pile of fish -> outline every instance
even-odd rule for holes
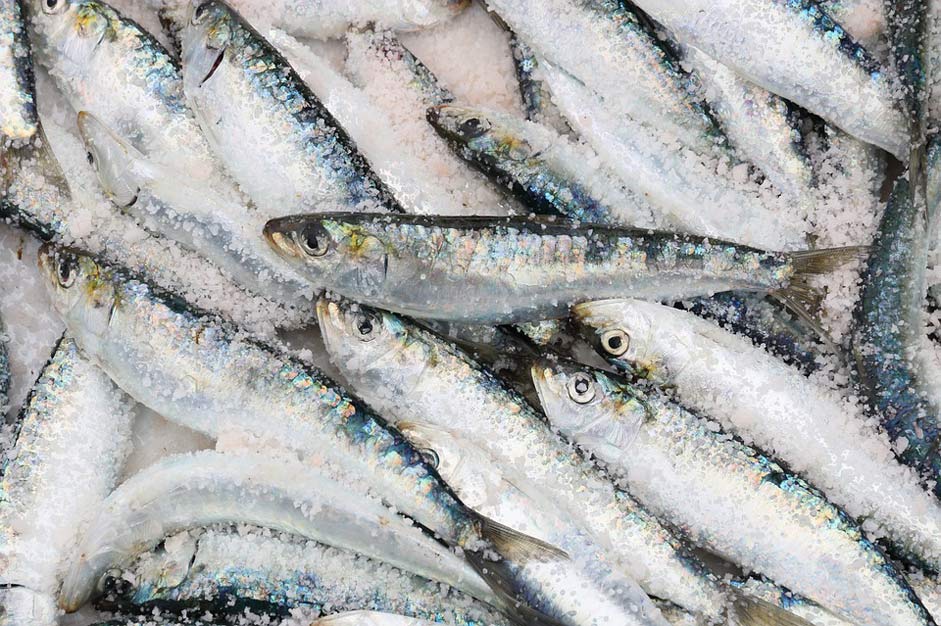
[[[941,198],[941,77],[941,1],[910,0],[370,0],[0,0],[0,216],[39,247],[39,272],[65,331],[38,377],[21,407],[12,394],[6,342],[0,341],[0,404],[11,416],[0,475],[0,624],[211,624],[641,626],[732,624],[743,626],[930,626],[941,620],[941,251],[937,214]],[[471,21],[502,43],[522,97],[510,106],[483,106],[473,85],[438,79],[433,47],[409,46],[430,32],[446,48]],[[206,449],[154,457],[129,473],[142,406],[212,442]]]

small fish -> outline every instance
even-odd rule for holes
[[[571,128],[561,113],[551,100],[551,93],[539,73],[539,60],[534,51],[514,33],[511,32],[509,44],[515,67],[524,111],[528,120],[548,126],[561,135],[568,135],[572,133]]]
[[[739,624],[788,623],[787,616],[771,607],[752,605],[712,577],[680,538],[608,480],[597,468],[551,430],[542,415],[492,373],[449,342],[403,318],[364,306],[321,299],[317,309],[326,348],[342,373],[367,400],[413,434],[432,428],[442,429],[477,446],[495,460],[503,477],[538,502],[551,502],[540,510],[559,510],[559,517],[608,550],[611,565],[636,580],[649,595],[664,599],[710,621],[739,618],[739,609],[750,605],[757,611]],[[455,462],[445,454],[440,463]]]
[[[572,74],[598,94],[615,117],[625,116],[682,142],[703,154],[712,154],[723,140],[722,133],[697,94],[697,87],[683,70],[675,57],[627,4],[618,0],[582,0],[575,2],[564,0],[487,0],[487,6],[498,14],[502,20],[542,58]]]
[[[9,408],[9,391],[11,379],[9,356],[7,346],[10,338],[7,334],[6,327],[1,318],[0,320],[0,415],[5,415]]]
[[[71,192],[68,184],[41,128],[37,132],[38,143],[34,140],[19,146],[5,146],[0,143],[0,218],[9,219],[15,224],[30,231],[40,239],[47,240],[63,235],[68,229],[69,215],[73,209]]]
[[[866,519],[892,547],[894,552],[941,568],[941,504],[919,484],[918,478],[910,469],[898,463],[886,438],[873,432],[863,418],[836,393],[827,390],[742,337],[738,337],[688,313],[653,303],[624,300],[580,304],[573,311],[599,353],[618,370],[639,374],[671,388],[684,405],[718,421],[722,427],[774,455],[822,491],[856,519]]]
[[[616,224],[640,228],[651,228],[658,225],[654,212],[645,200],[627,189],[599,163],[600,159],[588,149],[573,144],[547,127],[498,112],[452,105],[443,105],[428,110],[428,120],[458,154],[501,186],[508,187],[525,206],[537,213],[561,215],[579,221],[603,224]]]
[[[784,590],[766,579],[755,577],[750,577],[743,580],[736,580],[731,583],[738,588],[745,590],[751,595],[762,598],[802,618],[814,626],[852,626],[852,623],[834,614],[815,603],[791,592]]]
[[[388,211],[399,212],[403,210],[386,186],[373,171],[350,137],[279,52],[225,3],[211,0],[198,5],[183,33],[183,81],[186,98],[196,112],[200,126],[230,173],[265,215],[280,215],[302,209]]]
[[[533,365],[533,377],[548,419],[566,438],[589,450],[625,480],[632,494],[656,513],[683,530],[696,544],[750,570],[759,572],[854,623],[872,626],[935,624],[906,581],[882,552],[864,536],[852,519],[804,481],[781,467],[777,462],[723,433],[715,424],[690,412],[661,390],[652,387],[641,390],[612,375],[575,364],[543,360]]]
[[[882,148],[906,162],[909,155],[907,117],[897,108],[892,82],[886,69],[863,48],[814,0],[779,2],[775,0],[637,0],[638,7],[671,31],[680,43],[696,47],[748,80],[805,108],[852,135]]]
[[[104,589],[115,588],[117,596],[97,603],[105,608],[134,609],[144,612],[169,605],[179,609],[239,614],[247,608],[273,615],[284,615],[298,607],[324,613],[367,608],[432,620],[439,619],[455,626],[491,625],[504,626],[509,622],[492,608],[440,582],[427,579],[357,553],[300,538],[208,529],[181,533],[166,540],[162,548],[141,556],[127,568],[108,577]],[[472,577],[483,589],[487,588],[480,578]]]
[[[243,331],[187,304],[181,297],[158,290],[121,269],[98,263],[87,255],[47,245],[40,252],[40,263],[54,304],[85,353],[131,395],[166,418],[217,439],[222,434],[234,432],[332,462],[450,544],[464,548],[465,559],[484,568],[497,593],[513,598],[517,592],[505,587],[513,578],[504,570],[530,558],[566,559],[562,552],[479,516],[462,504],[418,450],[414,449],[397,431],[318,370],[246,337]],[[542,617],[522,605],[517,611],[538,622]],[[484,560],[482,551],[505,555],[502,561]]]
[[[36,133],[39,124],[35,98],[34,75],[24,7],[23,2],[29,0],[0,0],[0,40],[3,44],[0,48],[0,137],[11,139],[29,139]]]
[[[94,594],[98,584],[110,569],[128,566],[137,555],[150,550],[166,537],[190,528],[218,523],[249,524],[295,534],[328,545],[358,553],[454,586],[473,589],[490,599],[485,585],[460,558],[427,534],[374,499],[361,494],[316,467],[285,456],[246,452],[202,452],[166,457],[124,482],[103,502],[78,543],[79,556],[69,565],[59,598],[60,607],[73,612]]]
[[[0,477],[0,611],[8,624],[52,625],[56,623],[55,597],[60,583],[60,572],[67,562],[81,526],[95,514],[101,503],[114,487],[131,445],[132,404],[101,371],[81,355],[76,344],[69,336],[61,338],[31,391],[17,419],[13,444],[5,450]]]
[[[272,246],[315,285],[370,304],[416,317],[483,323],[504,323],[541,320],[564,316],[572,303],[593,299],[628,296],[661,299],[677,299],[729,290],[769,292],[803,310],[812,306],[813,290],[805,284],[808,276],[825,273],[861,252],[853,248],[786,253],[766,252],[725,242],[684,235],[524,218],[462,218],[349,214],[290,216],[273,220],[265,226],[265,234]]]

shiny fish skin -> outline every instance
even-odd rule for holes
[[[729,239],[746,244],[777,249],[804,248],[805,232],[800,220],[782,215],[780,211],[765,205],[760,198],[730,186],[728,178],[702,168],[693,168],[687,157],[640,125],[610,114],[598,97],[565,70],[543,63],[542,70],[555,102],[571,125],[595,150],[628,187],[662,212],[663,218],[676,228],[685,232]]]
[[[183,33],[183,79],[186,98],[196,112],[201,127],[230,173],[265,215],[281,215],[302,209],[335,210],[402,211],[398,203],[374,172],[343,129],[282,56],[234,11],[222,2],[210,0],[199,5]]]
[[[637,581],[652,596],[663,598],[709,619],[724,619],[728,600],[717,581],[706,573],[680,540],[626,494],[617,490],[604,475],[550,430],[542,416],[523,399],[450,343],[391,313],[320,300],[317,312],[327,351],[345,376],[371,404],[399,422],[444,428],[477,444],[500,463],[508,480],[533,485],[540,491],[533,496],[549,501],[603,547],[611,551],[612,562]]]
[[[327,612],[361,609],[385,611],[462,626],[477,624],[500,626],[509,623],[492,609],[453,589],[355,553],[310,541],[208,529],[196,537],[186,535],[172,550],[168,548],[144,555],[113,582],[121,588],[128,588],[126,599],[119,596],[118,604],[130,602],[143,610],[168,603],[180,608],[239,614],[247,607],[273,614],[287,614],[291,608],[302,607]]]
[[[716,427],[670,399],[666,392],[652,388],[641,391],[598,370],[545,360],[533,365],[533,377],[549,421],[567,437],[590,450],[625,479],[634,496],[686,532],[698,545],[770,578],[855,623],[872,626],[930,625],[934,622],[899,572],[845,513],[827,501],[821,493],[762,454],[723,433]]]
[[[264,455],[254,452],[232,453],[204,452],[166,457],[124,482],[105,500],[80,541],[78,554],[84,555],[72,561],[60,592],[60,606],[70,612],[78,609],[91,595],[107,570],[128,565],[134,557],[155,547],[164,537],[192,527],[220,523],[251,524],[285,532],[363,554],[459,587],[465,579],[470,587],[484,591],[485,586],[454,553],[377,501],[359,494],[310,465],[285,456]]]
[[[42,139],[42,146],[33,141],[17,147],[5,147],[0,144],[0,218],[11,220],[15,224],[29,230],[41,239],[48,240],[67,231],[68,216],[72,208],[72,200],[70,190],[57,162],[40,130],[39,135]]]
[[[514,33],[510,34],[510,48],[516,71],[524,111],[528,120],[548,126],[561,135],[568,135],[573,131],[551,99],[551,94],[539,74],[539,60],[534,51]]]
[[[10,139],[28,139],[36,133],[39,124],[35,100],[34,80],[31,55],[23,4],[24,0],[0,0],[0,135]]]
[[[928,252],[928,227],[923,209],[914,199],[908,180],[899,178],[888,201],[872,247],[868,265],[863,275],[861,295],[856,308],[852,347],[864,397],[891,439],[899,460],[920,472],[926,481],[934,482],[935,493],[941,495],[941,459],[937,447],[941,433],[938,422],[941,412],[924,369],[931,366],[921,360],[921,347],[926,340],[923,329],[926,261]]]
[[[271,220],[265,227],[266,236],[277,251],[314,284],[355,300],[416,317],[486,323],[531,321],[563,316],[571,303],[593,299],[623,296],[675,299],[736,289],[768,292],[787,288],[791,281],[799,280],[798,264],[802,254],[773,253],[702,238],[649,231],[593,226],[579,230],[573,222],[507,218],[376,216],[339,213],[288,217]]]
[[[835,615],[813,602],[792,593],[783,590],[766,579],[751,577],[745,580],[731,582],[735,586],[746,591],[751,595],[756,596],[783,608],[807,621],[814,626],[853,626],[853,624]]]
[[[883,67],[861,47],[813,0],[778,1],[772,0],[638,0],[637,5],[671,31],[681,43],[695,46],[756,84],[800,105],[854,136],[879,146],[905,161],[908,157],[908,129],[905,117],[896,106],[891,83]]]
[[[826,494],[831,501],[845,509],[854,519],[864,519],[893,547],[893,551],[941,569],[941,503],[922,488],[913,472],[897,462],[887,439],[875,431],[839,395],[820,386],[741,337],[737,337],[687,313],[650,303],[626,300],[588,303],[576,307],[574,314],[592,336],[596,348],[618,369],[636,371],[672,388],[679,402],[719,422],[724,428],[776,456]],[[610,342],[615,336],[621,341],[616,347]]]
[[[0,318],[0,415],[5,415],[9,408],[9,391],[11,379],[9,356],[7,346],[9,338],[6,332],[6,327],[3,322],[2,318]]]
[[[617,0],[487,0],[487,6],[498,14],[506,24],[544,59],[565,69],[602,97],[615,116],[627,115],[638,122],[665,133],[704,154],[710,154],[724,138],[698,97],[697,89],[672,55],[626,4]]]
[[[0,591],[0,603],[11,625],[36,626],[55,623],[55,595],[59,587],[61,571],[70,556],[79,531],[114,487],[125,458],[131,449],[131,403],[100,370],[82,356],[73,340],[67,336],[61,339],[30,393],[16,423],[15,442],[5,451],[0,482],[0,584],[16,586]]]
[[[464,506],[421,454],[396,431],[320,371],[245,337],[242,331],[217,319],[195,311],[180,298],[158,290],[118,269],[98,264],[90,257],[46,245],[40,252],[40,264],[55,306],[89,358],[95,361],[130,395],[167,418],[216,439],[223,434],[237,434],[331,462],[399,510],[407,514],[451,545],[463,548],[466,559],[492,573],[513,565],[515,558],[564,558],[558,551],[486,520]],[[502,561],[483,560],[483,550],[506,557]],[[514,595],[514,590],[500,588],[504,579],[492,581],[498,593]],[[540,621],[521,606],[527,620]]]
[[[598,167],[599,158],[588,150],[576,146],[546,127],[521,120],[514,116],[497,112],[445,104],[429,110],[427,119],[460,156],[504,187],[509,187],[522,203],[536,213],[553,214],[584,222],[623,225],[639,228],[652,228],[658,225],[653,209],[641,198],[624,188],[614,175]],[[594,157],[594,167],[585,160]]]

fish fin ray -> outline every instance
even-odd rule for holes
[[[735,622],[741,626],[812,626],[810,622],[786,610],[771,603],[748,595],[736,589],[729,611]]]
[[[521,594],[515,578],[506,560],[496,561],[489,560],[482,554],[478,552],[465,552],[465,557],[473,569],[480,575],[496,594],[502,604],[501,609],[512,620],[521,626],[564,626],[561,621],[534,608],[519,598]]]

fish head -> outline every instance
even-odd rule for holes
[[[663,363],[655,357],[652,345],[655,321],[650,315],[644,303],[625,299],[587,302],[576,305],[572,310],[573,316],[596,351],[617,369],[628,372],[636,376],[661,381],[668,379]]]
[[[106,332],[119,299],[117,289],[110,268],[101,265],[90,255],[74,249],[46,243],[39,250],[39,264],[41,272],[45,277],[46,286],[54,307],[62,317],[70,331],[86,351]]]
[[[23,586],[0,588],[0,626],[14,626],[22,624],[28,624],[32,626],[55,626],[58,622],[58,609],[52,595],[37,592]]]
[[[368,298],[378,294],[385,285],[387,266],[386,246],[371,230],[368,225],[360,222],[346,214],[314,214],[279,218],[269,221],[264,228],[264,235],[275,252],[295,267],[317,286],[335,290],[344,295]]]
[[[225,59],[226,52],[232,42],[235,20],[232,10],[223,2],[216,0],[209,0],[193,4],[191,15],[181,37],[184,87],[188,95],[203,87],[213,78]]]
[[[509,121],[499,114],[475,108],[450,104],[446,104],[430,108],[426,114],[429,122],[443,138],[469,152],[477,159],[495,165],[499,162],[522,162],[532,157],[538,152],[523,136],[522,129],[514,127],[516,121]]]
[[[532,366],[531,373],[540,402],[550,423],[567,439],[587,448],[604,461],[613,461],[635,438],[648,413],[641,393],[623,381],[604,372],[573,362],[543,357]]]
[[[78,113],[78,128],[86,150],[88,162],[95,170],[102,188],[114,204],[120,208],[130,207],[138,200],[142,186],[138,176],[133,169],[133,163],[142,155],[92,114],[84,111]]]
[[[103,41],[116,36],[116,22],[120,22],[120,16],[107,4],[94,0],[33,0],[32,21],[37,44],[34,48],[41,59],[54,67],[62,67],[63,62],[74,68],[87,68],[96,50]]]

